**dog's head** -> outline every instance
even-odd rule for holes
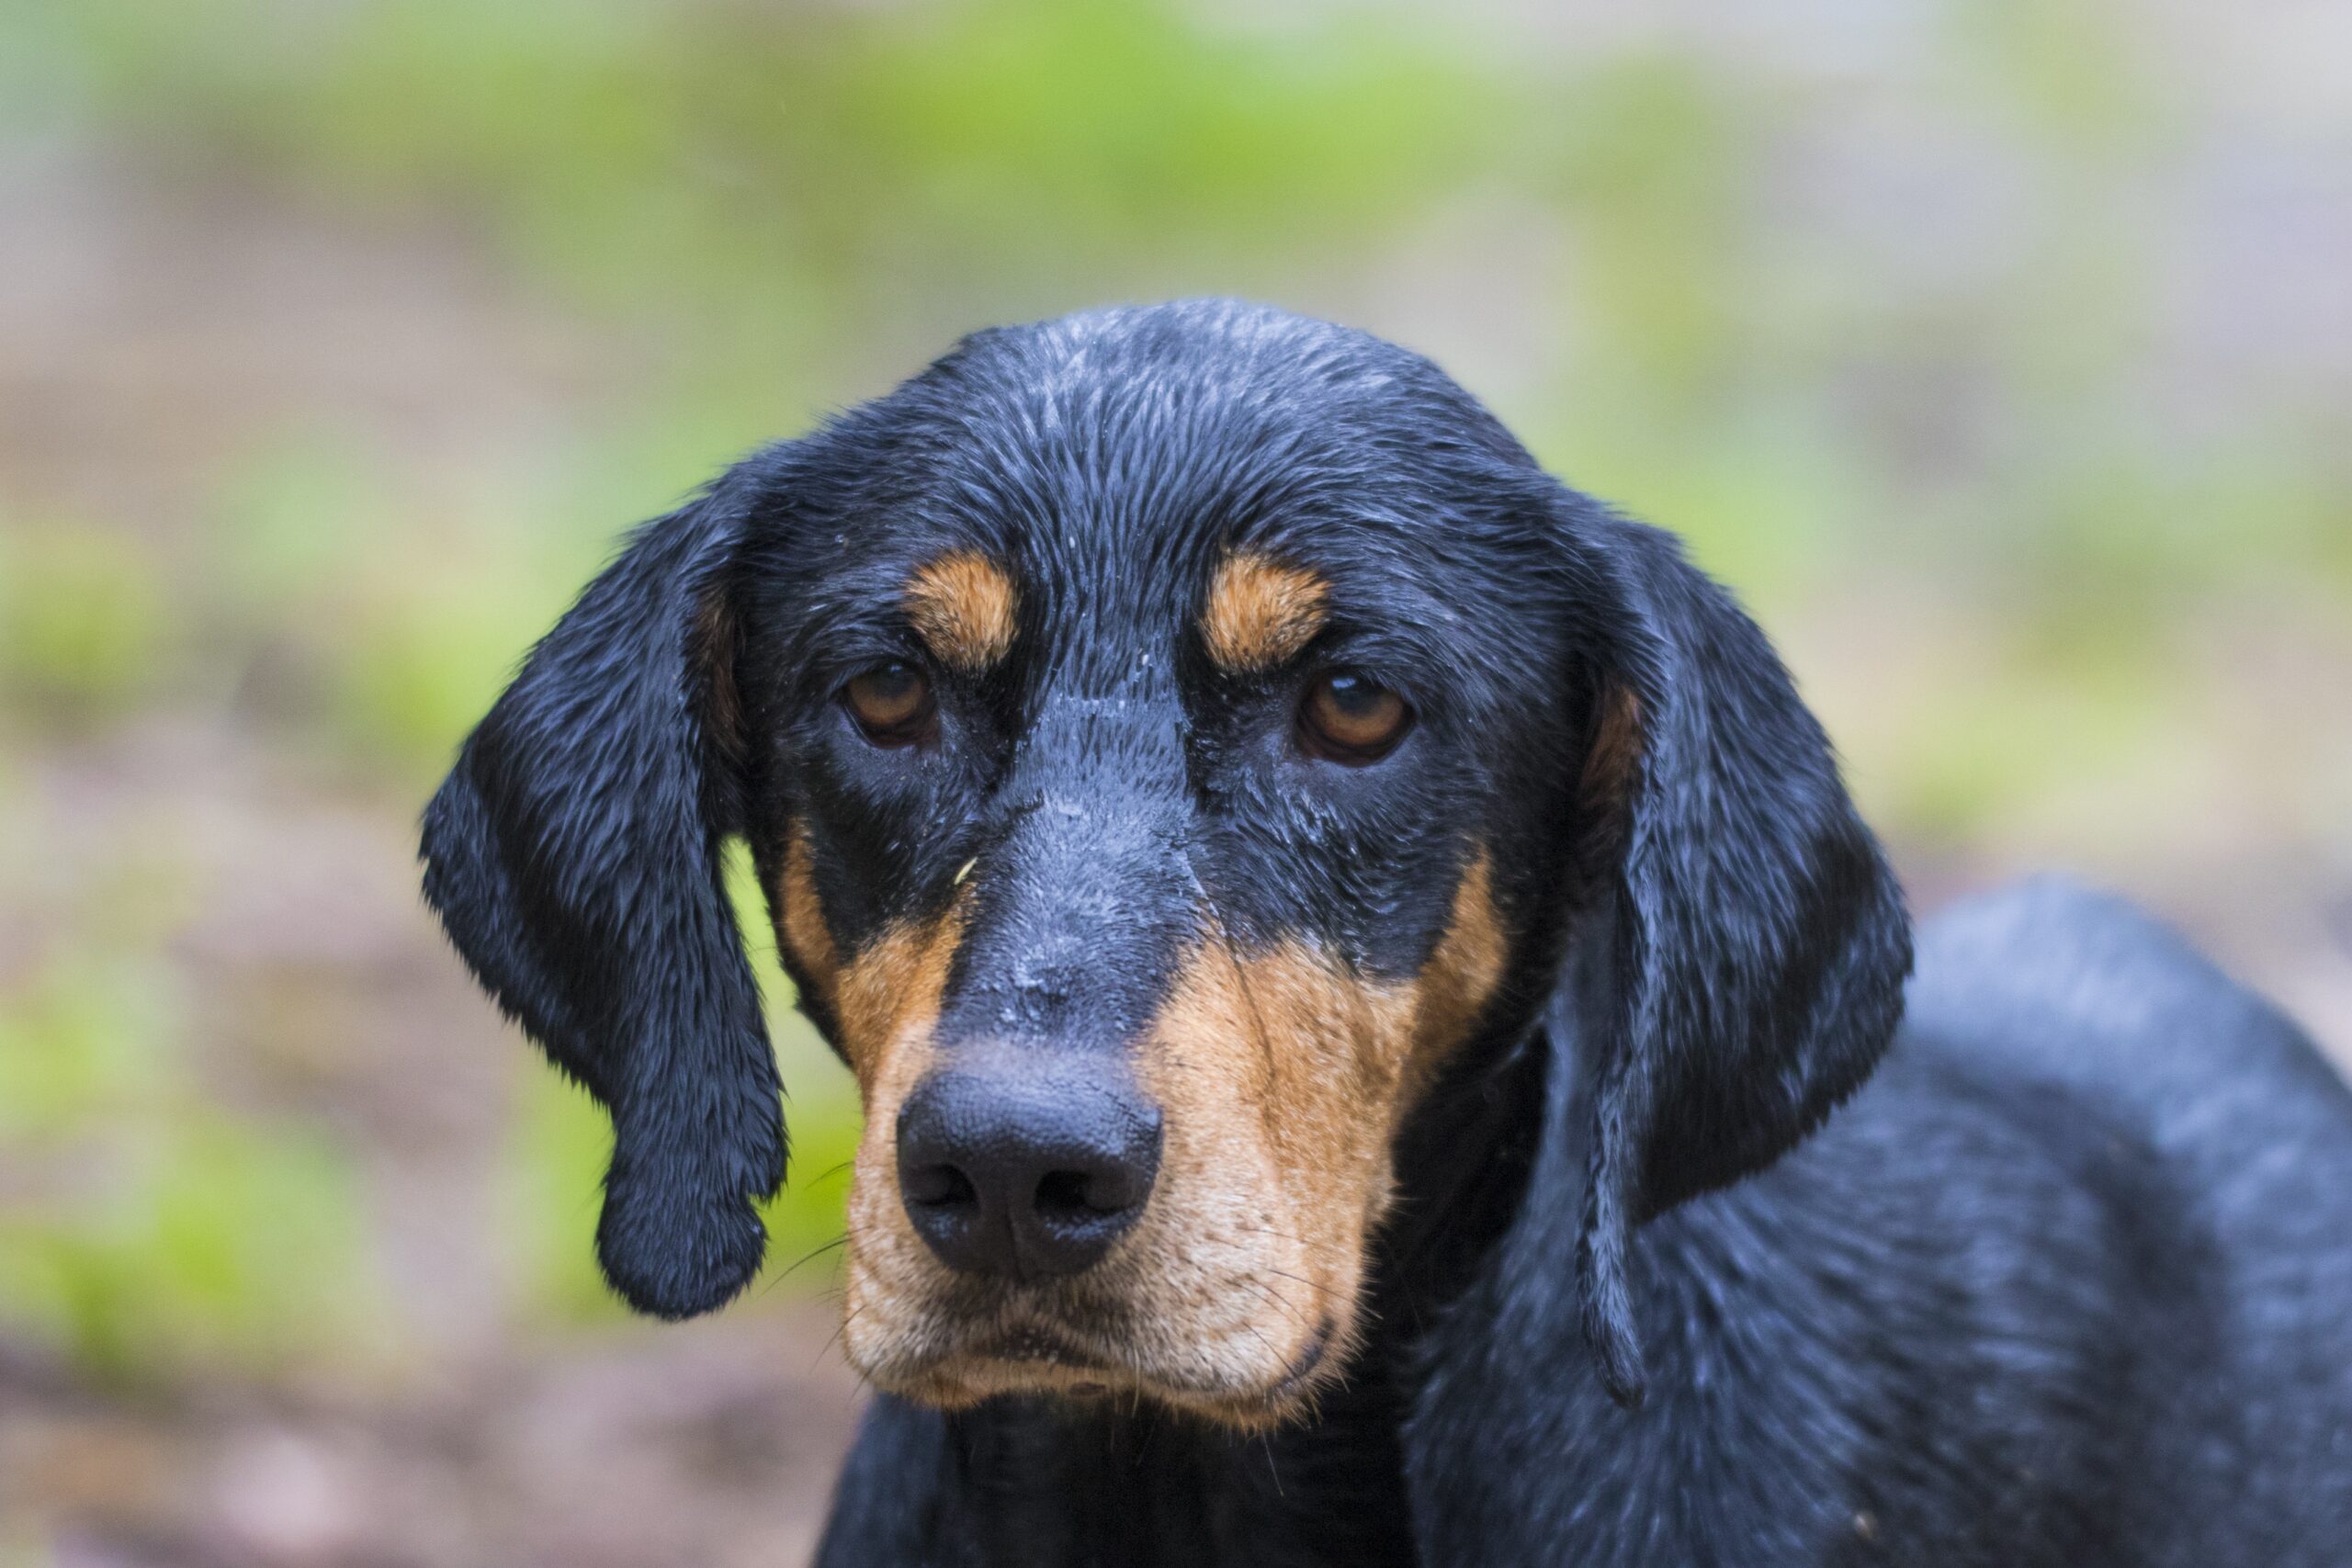
[[[1894,1026],[1908,941],[1896,893],[1811,720],[1758,632],[1659,535],[1621,520],[1548,479],[1495,421],[1428,362],[1363,335],[1259,309],[1211,303],[1100,313],[977,336],[889,396],[739,465],[694,504],[648,525],[544,641],[469,741],[426,818],[427,890],[461,953],[501,1003],[612,1111],[616,1135],[598,1247],[612,1284],[641,1310],[683,1316],[723,1303],[757,1270],[763,1240],[752,1205],[783,1177],[778,1087],[717,864],[726,835],[750,839],[800,1003],[854,1071],[867,1116],[850,1198],[844,1344],[877,1385],[946,1406],[1008,1391],[1114,1389],[1248,1427],[1292,1414],[1347,1364],[1400,1126],[1450,1063],[1521,1040],[1564,986],[1583,1009],[1559,1069],[1586,1075],[1592,1154],[1583,1246],[1589,1327],[1621,1393],[1636,1385],[1622,1255],[1634,1224],[1772,1160],[1866,1075]]]

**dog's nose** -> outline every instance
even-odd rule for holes
[[[898,1122],[899,1174],[903,1202],[916,1231],[941,1259],[958,1271],[1025,1280],[1071,1275],[1091,1266],[1142,1213],[1157,1175],[1162,1124],[1158,1109],[1099,1072],[1055,1073],[1041,1064],[1023,1068],[942,1071],[920,1085],[903,1105]]]

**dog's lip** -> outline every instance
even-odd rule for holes
[[[1110,1372],[1115,1370],[1109,1360],[1061,1333],[1035,1324],[991,1337],[969,1348],[963,1353],[973,1358],[1010,1362],[1036,1362],[1071,1370]]]
[[[1321,1366],[1329,1353],[1335,1335],[1335,1321],[1327,1315],[1321,1322],[1306,1345],[1292,1361],[1281,1378],[1266,1392],[1265,1398],[1271,1403],[1278,1403],[1290,1397],[1306,1385]]]
[[[1151,1394],[1246,1426],[1259,1426],[1293,1408],[1331,1368],[1331,1354],[1340,1338],[1340,1319],[1326,1314],[1277,1375],[1266,1382],[1239,1385],[1195,1381],[1137,1347],[1081,1333],[1074,1324],[1023,1313],[1016,1321],[977,1329],[950,1347],[933,1342],[930,1354],[894,1370],[893,1380],[915,1386],[934,1379],[942,1388],[998,1386],[995,1378],[1027,1367],[1051,1379],[1037,1386],[1083,1397],[1127,1391]]]

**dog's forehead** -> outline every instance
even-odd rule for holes
[[[1338,605],[1398,622],[1441,621],[1493,602],[1479,558],[1524,553],[1502,507],[1480,507],[1499,477],[1516,482],[1533,473],[1532,463],[1487,412],[1426,361],[1366,334],[1269,310],[1219,303],[1096,313],[980,334],[840,429],[879,455],[864,462],[879,496],[856,523],[877,564],[909,581],[943,557],[976,557],[1000,569],[1040,633],[1089,646],[1166,642],[1194,615],[1218,567],[1238,554],[1259,555],[1307,572]]]

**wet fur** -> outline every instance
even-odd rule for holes
[[[1478,406],[1426,362],[1361,335],[1251,308],[1205,301],[981,334],[891,396],[741,465],[695,503],[650,525],[546,640],[468,745],[426,818],[427,893],[484,986],[615,1117],[600,1255],[616,1288],[641,1309],[678,1316],[724,1303],[759,1266],[752,1199],[783,1175],[776,1084],[715,860],[725,835],[751,839],[804,1006],[858,1072],[875,1128],[934,1053],[1035,1042],[1113,1054],[1183,1114],[1161,1213],[1065,1303],[1111,1337],[1190,1324],[1208,1347],[1218,1292],[1182,1300],[1170,1259],[1277,1201],[1316,1222],[1347,1325],[1312,1394],[1287,1404],[1086,1393],[1033,1362],[990,1397],[987,1372],[876,1400],[843,1475],[821,1563],[2105,1564],[2335,1563],[2352,1537],[2352,1098],[2292,1026],[2128,908],[2050,882],[1965,904],[1912,935],[1898,892],[1762,634],[1673,545],[1549,479]],[[954,649],[948,746],[931,773],[860,750],[825,697],[863,663],[922,651],[859,606],[900,605],[927,562],[984,560],[1003,586],[959,567],[934,630]],[[1286,669],[1325,649],[1411,680],[1422,727],[1378,770],[1293,777],[1266,749]],[[1002,1297],[944,1303],[885,1182],[862,1179],[852,1227],[880,1265],[856,1276],[933,1334],[985,1329]],[[1288,598],[1219,574],[1236,559],[1313,571],[1315,617],[1295,648]],[[1107,924],[1087,910],[1186,911]]]

